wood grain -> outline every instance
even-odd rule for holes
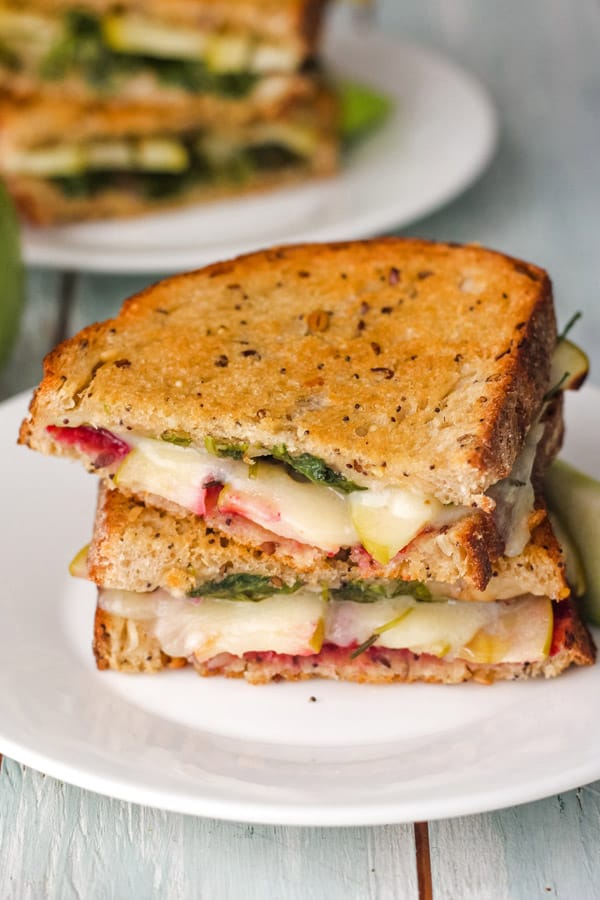
[[[109,799],[73,788],[7,760],[1,784],[0,849],[0,897],[22,900],[137,898],[231,900],[320,900],[336,897],[360,900],[418,900],[411,826],[342,829],[288,828],[234,824],[167,813]]]
[[[517,898],[585,898],[591,900],[600,897],[600,868],[597,837],[600,833],[600,782],[579,790],[538,802],[485,815],[431,823],[432,868],[436,900],[513,900]]]

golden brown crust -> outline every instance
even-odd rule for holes
[[[489,504],[482,494],[492,484],[508,474],[548,386],[550,361],[557,335],[549,279],[542,270],[477,246],[458,247],[418,240],[393,238],[341,244],[306,245],[268,250],[163,281],[127,301],[117,319],[86,329],[46,357],[44,379],[31,405],[32,422],[23,429],[21,440],[44,452],[63,453],[44,430],[49,423],[92,424],[119,431],[124,425],[142,434],[159,434],[168,427],[188,432],[200,446],[206,435],[268,446],[285,443],[291,453],[309,452],[362,484],[370,477],[383,485],[409,484],[436,495],[444,502]],[[131,365],[117,368],[113,362],[127,358]],[[160,378],[156,364],[157,346],[161,348]]]
[[[323,551],[284,540],[242,520],[228,524],[222,517],[205,520],[188,513],[174,515],[125,496],[118,491],[101,488],[93,536],[88,555],[89,577],[99,586],[143,592],[161,588],[181,597],[205,581],[233,573],[245,572],[279,578],[292,585],[298,578],[313,586],[325,584],[335,587],[344,581],[377,578],[397,578],[438,583],[440,593],[462,600],[484,600],[505,599],[527,593],[561,599],[567,595],[562,554],[547,519],[537,526],[528,547],[518,557],[493,559],[499,555],[496,536],[486,531],[484,514],[476,512],[466,520],[440,533],[427,533],[414,541],[389,565],[381,567],[360,550],[330,558]]]
[[[326,645],[319,654],[306,657],[269,654],[246,654],[244,658],[223,654],[206,662],[191,661],[199,675],[224,675],[228,677],[243,677],[252,684],[261,684],[276,680],[303,680],[315,677],[375,684],[420,681],[451,684],[470,681],[488,684],[502,680],[519,680],[537,677],[555,677],[572,665],[592,665],[595,660],[595,649],[592,638],[574,610],[570,607],[568,627],[564,628],[551,656],[540,662],[530,663],[473,664],[460,660],[450,661],[427,655],[418,656],[409,651],[372,648],[354,659],[350,658],[350,651]],[[163,654],[156,639],[148,634],[141,624],[97,610],[96,615],[94,650],[98,668],[122,671],[151,673],[167,667],[181,667],[186,661]]]

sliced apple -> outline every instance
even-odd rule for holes
[[[120,53],[131,54],[139,54],[168,59],[201,59],[206,48],[207,36],[195,28],[191,29],[167,25],[135,14],[123,13],[112,13],[103,17],[102,24],[103,37],[108,46]]]
[[[170,138],[148,138],[140,141],[136,146],[135,157],[136,168],[148,171],[181,172],[186,170],[190,163],[188,151],[181,141]]]
[[[7,172],[42,177],[79,175],[86,169],[86,156],[81,146],[73,144],[57,144],[57,145],[26,150],[14,150],[7,152],[4,162],[4,166]]]
[[[88,578],[88,570],[87,559],[90,544],[87,544],[79,551],[71,561],[68,568],[71,576],[79,578]]]
[[[545,490],[550,508],[555,511],[571,536],[579,552],[585,576],[586,587],[582,607],[585,617],[595,624],[600,626],[600,482],[585,474],[561,460],[557,460],[548,469],[545,479]]]
[[[442,505],[433,497],[398,488],[392,488],[379,491],[353,492],[349,497],[352,521],[362,543],[365,548],[376,561],[385,565],[422,530],[424,526],[443,510]]]
[[[460,658],[477,663],[524,662],[542,659],[548,655],[553,631],[553,614],[551,601],[541,598],[525,597],[507,603],[461,602],[446,601],[431,603],[418,602],[411,597],[396,597],[369,604],[357,604],[350,601],[333,601],[329,606],[325,640],[340,646],[360,645],[376,634],[375,645],[392,649],[408,649],[415,653],[425,653],[440,657]]]
[[[218,500],[218,509],[225,513],[231,512],[241,515],[279,535],[335,553],[342,546],[351,546],[358,543],[358,536],[351,522],[347,500],[336,491],[326,486],[297,481],[290,477],[281,465],[259,461],[252,466],[252,477],[230,477]]]
[[[561,338],[557,344],[552,360],[550,384],[551,388],[559,384],[562,378],[561,389],[569,389],[576,390],[582,385],[589,371],[589,359],[585,352],[575,344],[565,338]]]
[[[217,34],[211,36],[207,42],[204,59],[206,66],[212,71],[218,73],[240,72],[248,68],[252,50],[252,45],[248,36],[244,34]]]
[[[551,645],[554,621],[552,603],[549,599],[532,597],[518,601],[509,607],[505,605],[504,609],[495,621],[483,626],[466,645],[458,651],[457,656],[472,662],[486,664],[496,664],[506,662],[522,663],[536,661],[547,657]]]

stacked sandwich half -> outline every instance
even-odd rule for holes
[[[364,681],[491,681],[561,673],[568,665],[592,663],[595,649],[571,599],[562,549],[553,533],[540,488],[542,475],[562,440],[561,344],[557,336],[550,282],[540,268],[479,248],[390,239],[359,243],[299,246],[266,251],[169,279],[128,300],[117,319],[89,327],[54,351],[46,360],[45,376],[22,428],[20,441],[44,453],[77,458],[102,478],[93,541],[72,568],[98,584],[94,647],[99,668],[148,672],[191,663],[201,673],[244,676],[251,682],[318,676]]]
[[[24,215],[32,222],[43,223],[126,215],[277,185],[312,175],[327,175],[335,170],[337,159],[336,105],[315,62],[326,0],[123,0],[0,0],[0,170]]]

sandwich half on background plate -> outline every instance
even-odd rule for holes
[[[169,111],[132,104],[117,107],[61,101],[0,99],[0,171],[22,216],[31,223],[46,225],[64,222],[137,215],[290,184],[307,178],[334,174],[338,166],[337,100],[324,86],[309,100],[295,101],[275,117],[240,123],[222,121],[207,128],[197,123],[188,110],[173,106]]]
[[[135,215],[254,190],[264,190],[305,178],[331,175],[337,168],[340,124],[338,106],[317,61],[325,0],[185,0],[117,3],[104,0],[29,0],[23,3],[0,0],[0,171],[25,220],[40,225]]]
[[[317,675],[363,681],[481,681],[557,674],[569,665],[592,663],[595,650],[569,595],[563,551],[553,535],[540,487],[543,472],[561,445],[563,379],[556,376],[557,334],[549,279],[540,268],[475,246],[459,247],[414,240],[385,239],[353,243],[275,248],[167,280],[128,300],[118,318],[86,329],[51,353],[19,440],[42,452],[78,458],[102,479],[93,541],[72,568],[100,586],[94,644],[99,667],[144,672],[191,662],[203,674],[243,675],[252,682]]]
[[[23,98],[32,95],[87,102],[133,102],[152,107],[178,105],[208,120],[230,116],[245,119],[273,112],[296,97],[311,92],[310,64],[317,52],[326,0],[147,0],[143,4],[135,0],[23,0],[1,0],[0,5],[0,87]]]

